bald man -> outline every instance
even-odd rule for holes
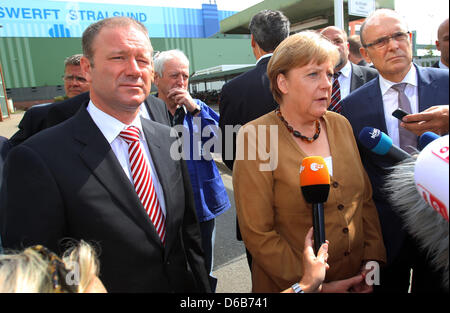
[[[449,20],[448,18],[439,26],[437,35],[439,39],[435,41],[437,50],[441,52],[441,56],[439,61],[434,64],[433,67],[445,69],[449,70]]]
[[[346,33],[338,27],[330,26],[322,30],[321,34],[327,38],[339,49],[340,59],[334,70],[335,74],[333,81],[337,79],[339,83],[340,102],[353,91],[364,85],[367,82],[378,76],[378,72],[373,68],[361,66],[354,64],[349,61],[349,45]],[[339,113],[339,101],[336,105],[332,103],[328,109]],[[332,91],[335,91],[334,87]]]
[[[379,77],[363,86],[343,100],[342,115],[348,119],[357,139],[361,130],[366,126],[377,128],[390,136],[395,144],[405,150],[417,147],[417,136],[426,130],[441,134],[448,132],[449,77],[448,71],[417,66],[413,63],[411,34],[403,17],[394,11],[386,9],[380,9],[371,14],[361,26],[361,53],[367,61],[371,61],[379,72]],[[418,249],[417,243],[411,235],[405,231],[403,222],[386,198],[385,183],[385,176],[396,162],[388,157],[377,155],[359,145],[361,160],[373,185],[373,198],[379,214],[388,261],[387,265],[381,269],[380,284],[373,290],[381,292],[396,292],[407,293],[410,286],[410,272],[413,267],[411,292],[440,292],[440,274],[431,269],[426,255]],[[402,105],[412,113],[399,122],[391,113]]]

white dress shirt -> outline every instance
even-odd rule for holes
[[[140,131],[140,136],[139,140],[143,149],[143,155],[150,167],[150,172],[155,189],[162,210],[165,216],[166,214],[164,195],[163,190],[156,172],[155,169],[143,130],[140,118],[141,116],[145,118],[145,114],[149,120],[149,116],[144,103],[141,106],[140,112],[135,119],[130,125],[126,125],[115,118],[98,109],[91,100],[88,105],[87,110],[91,117],[110,145],[122,168],[130,181],[134,188],[134,183],[132,178],[128,150],[128,144],[119,136],[120,132],[130,126],[136,126]]]
[[[270,53],[266,54],[262,56],[257,60],[256,64],[258,64],[262,59],[271,57],[273,54],[274,53]]]
[[[347,61],[346,65],[340,70],[341,74],[338,78],[339,83],[340,87],[340,93],[341,99],[344,99],[350,92],[351,80],[352,68],[350,62],[351,61]]]
[[[447,69],[448,71],[449,67],[442,63],[442,60],[440,59],[439,62],[439,68],[443,69]]]
[[[380,75],[379,77],[379,81],[383,102],[384,112],[388,135],[392,140],[395,145],[399,146],[399,130],[398,119],[392,116],[392,112],[398,108],[398,93],[394,89],[390,88],[397,83],[392,82],[385,79]],[[411,64],[411,68],[401,83],[408,83],[404,91],[410,102],[412,114],[418,113],[418,85],[417,74],[415,66]]]

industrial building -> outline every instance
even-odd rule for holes
[[[335,23],[334,8],[334,0],[266,0],[239,12],[218,10],[215,1],[205,0],[201,9],[160,7],[86,3],[85,2],[40,0],[38,6],[36,1],[28,0],[3,0],[0,6],[0,63],[2,70],[2,77],[0,91],[1,118],[9,115],[5,99],[12,99],[16,108],[26,108],[37,103],[49,102],[56,96],[64,95],[62,76],[64,71],[64,59],[68,56],[81,52],[81,35],[85,28],[91,23],[103,18],[120,15],[132,17],[144,23],[148,29],[154,51],[177,49],[183,50],[190,60],[191,93],[212,92],[217,94],[226,81],[253,67],[256,61],[251,50],[248,24],[252,16],[263,9],[281,10],[290,20],[292,33],[307,29],[319,29]],[[355,1],[344,0],[344,27],[351,32],[357,32],[357,25],[361,23],[362,16],[349,14],[349,4]],[[394,8],[394,0],[374,0],[376,8]]]

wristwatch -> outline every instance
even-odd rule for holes
[[[296,293],[304,293],[304,292],[298,283],[296,283],[291,286],[291,287],[294,291]]]
[[[194,116],[198,114],[200,111],[201,113],[201,107],[197,105],[197,106],[191,113],[192,116]]]

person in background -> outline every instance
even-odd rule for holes
[[[369,67],[356,65],[350,62],[348,57],[349,55],[349,44],[347,40],[347,34],[340,28],[333,26],[329,26],[322,30],[320,33],[328,39],[338,48],[340,56],[339,60],[334,70],[332,94],[331,102],[328,109],[335,112],[340,113],[342,109],[342,100],[355,90],[374,78],[378,76],[378,74],[376,70]]]
[[[441,52],[440,60],[434,64],[433,63],[433,67],[444,69],[449,69],[449,20],[448,18],[443,22],[442,22],[438,29],[437,38],[436,42],[435,42],[437,50]]]
[[[225,212],[231,207],[226,190],[215,162],[210,155],[204,155],[209,151],[203,151],[204,144],[211,140],[217,140],[217,133],[219,117],[217,113],[200,100],[192,98],[188,91],[189,75],[189,60],[181,50],[171,50],[162,52],[155,56],[154,62],[155,70],[155,78],[154,83],[158,90],[158,98],[166,103],[172,125],[181,131],[186,162],[194,195],[196,210],[202,236],[202,246],[205,253],[205,260],[212,290],[214,293],[218,280],[212,275],[214,255],[215,231],[215,221],[217,217]],[[204,136],[205,130],[208,130],[208,135]]]
[[[85,74],[82,70],[80,64],[81,57],[84,56],[81,54],[75,54],[65,59],[64,63],[65,65],[65,71],[63,76],[65,95],[54,98],[55,102],[58,101],[62,101],[73,97],[89,90],[89,85],[86,79]]]
[[[92,246],[82,240],[78,244],[66,250],[61,258],[46,248],[41,245],[32,246],[25,249],[19,253],[0,254],[0,293],[103,293],[107,292],[103,284],[98,277],[99,273],[99,265],[97,255]]]
[[[170,148],[178,142],[177,134],[169,127],[142,117],[142,108],[150,92],[153,75],[153,50],[146,27],[136,19],[125,17],[113,17],[100,20],[86,28],[82,37],[83,54],[81,65],[90,85],[90,101],[83,103],[77,113],[67,121],[39,133],[10,151],[5,166],[4,184],[0,196],[0,229],[5,250],[40,244],[57,253],[61,251],[61,238],[99,242],[101,269],[100,278],[109,292],[211,292],[201,244],[201,235],[194,203],[192,189],[185,161]]]
[[[361,44],[359,35],[353,35],[349,37],[348,38],[349,51],[348,58],[351,63],[362,66],[368,66],[368,63],[365,61],[360,52]]]
[[[391,137],[393,144],[410,153],[414,152],[417,145],[418,136],[427,130],[440,134],[448,132],[449,72],[431,67],[425,68],[413,64],[411,34],[403,17],[393,10],[381,9],[374,11],[361,26],[361,42],[363,47],[360,51],[367,61],[371,60],[380,75],[344,99],[342,113],[349,121],[353,128],[354,136],[358,138],[360,131],[367,126],[377,128]],[[368,174],[373,187],[373,196],[380,218],[387,255],[387,266],[381,269],[380,285],[375,288],[378,292],[408,292],[410,285],[410,272],[413,267],[412,292],[430,292],[439,291],[439,273],[433,273],[424,254],[420,250],[414,239],[406,233],[403,222],[387,199],[384,188],[386,175],[396,162],[388,157],[377,155],[361,145],[359,147],[362,162]],[[400,121],[391,115],[398,107],[410,113]]]
[[[275,49],[285,38],[289,36],[290,27],[290,23],[287,17],[281,11],[263,10],[252,17],[249,26],[251,37],[251,45],[253,53],[257,61],[255,68],[233,79],[225,84],[222,88],[220,96],[219,108],[220,116],[219,123],[222,134],[222,160],[229,169],[233,171],[233,163],[235,159],[236,143],[236,129],[249,122],[275,109],[277,105],[273,98],[270,88],[270,84],[267,75],[267,65]],[[236,219],[236,235],[238,241],[242,240],[238,222]],[[247,260],[251,270],[251,256],[246,248]],[[232,133],[228,132],[232,129]]]
[[[237,215],[244,242],[253,257],[252,268],[252,292],[280,292],[298,281],[306,274],[302,259],[303,239],[310,228],[313,220],[311,207],[306,201],[299,186],[300,165],[306,156],[321,156],[326,160],[331,180],[331,187],[327,201],[324,205],[326,238],[331,242],[328,262],[330,266],[323,285],[323,292],[342,292],[350,290],[356,292],[370,292],[372,287],[361,281],[353,286],[346,286],[347,290],[336,288],[336,282],[361,275],[365,270],[365,264],[372,260],[382,264],[386,260],[377,211],[371,198],[372,192],[371,186],[360,160],[358,151],[351,127],[346,119],[339,114],[326,110],[330,104],[333,70],[339,59],[339,52],[333,44],[321,35],[311,31],[306,31],[289,36],[276,48],[267,68],[272,91],[279,108],[243,126],[238,134],[237,153],[233,171],[233,182]],[[271,146],[270,153],[261,155],[260,151],[265,151]],[[251,154],[252,149],[258,153]]]
[[[76,54],[66,58],[64,62],[65,67],[65,71],[63,76],[65,93],[65,97],[54,97],[56,102],[37,105],[35,105],[26,111],[22,119],[19,124],[19,129],[10,139],[11,146],[15,146],[21,143],[33,135],[46,128],[47,128],[47,116],[49,111],[54,105],[58,105],[60,101],[71,98],[88,91],[89,89],[89,84],[86,79],[85,75],[80,66],[80,60],[83,54]]]

